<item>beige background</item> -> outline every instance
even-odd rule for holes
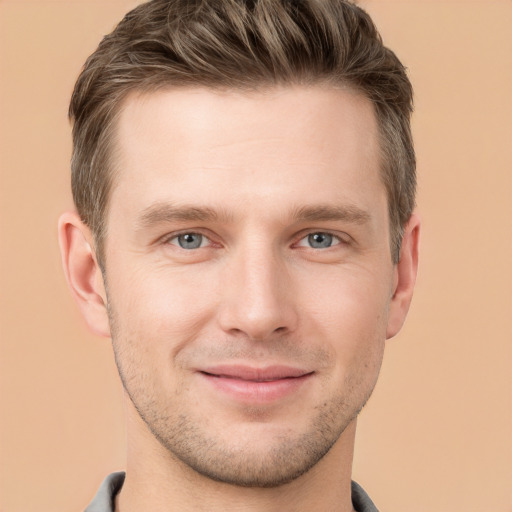
[[[388,346],[380,382],[360,420],[353,477],[363,484],[383,512],[512,512],[512,194],[512,2],[508,0],[456,1],[412,1],[368,0],[363,3],[377,21],[384,38],[408,66],[416,89],[415,134],[419,166],[419,209],[423,217],[422,256],[417,291],[406,327]],[[121,394],[108,342],[88,334],[68,293],[60,267],[55,225],[59,212],[70,206],[69,175],[70,133],[66,117],[67,101],[81,65],[100,39],[135,1],[0,0],[1,286],[0,290],[1,338],[0,371],[1,400],[0,509],[4,512],[82,511],[106,473],[124,467],[124,435]]]

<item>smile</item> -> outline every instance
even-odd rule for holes
[[[285,366],[273,366],[265,368],[258,368],[237,365],[235,366],[220,366],[208,368],[198,372],[203,378],[215,391],[226,395],[238,401],[253,403],[268,403],[287,397],[295,393],[307,381],[315,374],[302,369]]]

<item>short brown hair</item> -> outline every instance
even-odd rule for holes
[[[127,14],[112,33],[104,37],[97,49],[87,60],[75,86],[69,111],[73,124],[72,189],[76,207],[84,223],[89,226],[94,236],[100,263],[106,230],[106,215],[113,178],[110,162],[112,134],[122,101],[130,91],[149,91],[171,86],[198,86],[248,90],[287,84],[347,86],[361,92],[373,103],[379,126],[382,157],[382,178],[387,191],[390,221],[392,258],[398,262],[403,229],[415,206],[415,158],[410,127],[412,108],[412,89],[404,67],[392,51],[385,47],[369,15],[359,7],[346,0],[153,0],[140,5]]]

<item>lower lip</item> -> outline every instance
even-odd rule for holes
[[[312,377],[312,374],[308,374],[298,377],[286,378],[270,381],[254,381],[210,375],[204,372],[199,374],[216,389],[238,400],[249,402],[262,403],[266,403],[278,400],[293,394],[308,380]]]

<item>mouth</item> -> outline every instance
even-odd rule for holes
[[[238,401],[264,403],[282,399],[295,393],[313,376],[314,372],[289,366],[273,366],[262,368],[240,365],[223,365],[203,369],[198,372],[203,378],[215,391],[226,395]]]

